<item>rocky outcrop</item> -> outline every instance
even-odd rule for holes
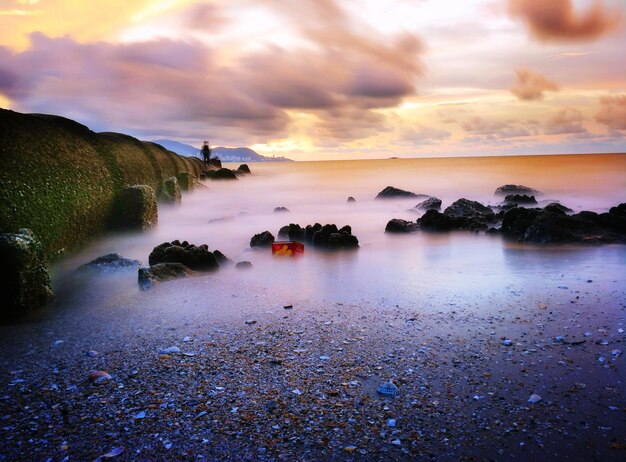
[[[441,199],[439,199],[435,197],[429,197],[429,198],[417,204],[414,208],[418,210],[440,210],[442,203]]]
[[[242,164],[237,168],[237,172],[241,174],[249,174],[252,172],[247,164]]]
[[[160,263],[146,268],[140,268],[138,271],[138,283],[141,289],[146,290],[151,288],[156,284],[167,281],[187,277],[195,274],[187,267],[180,263]]]
[[[5,322],[15,320],[46,304],[53,296],[49,275],[46,269],[46,263],[42,245],[29,229],[21,229],[16,233],[0,234],[0,292],[2,296],[2,308],[0,308],[0,321]]]
[[[407,233],[415,231],[419,228],[416,222],[409,221],[401,219],[392,219],[386,224],[385,232],[392,233]]]
[[[356,199],[354,197],[350,196],[348,197],[346,202],[349,203],[356,203]]]
[[[523,205],[538,205],[537,201],[534,195],[516,194],[510,194],[505,196],[504,203],[508,204]]]
[[[214,180],[236,180],[238,179],[236,174],[233,170],[225,168],[221,168],[214,171],[205,171],[205,177]]]
[[[156,265],[160,263],[179,263],[184,265],[190,269],[198,271],[214,271],[220,268],[216,255],[212,252],[208,250],[208,246],[204,244],[197,246],[186,241],[180,242],[176,239],[175,241],[162,243],[153,249],[149,256],[149,262],[150,266]],[[220,258],[224,255],[220,253]]]
[[[446,208],[443,213],[452,217],[463,217],[467,218],[475,216],[486,216],[493,217],[494,213],[489,207],[485,206],[479,202],[461,198],[456,201]]]
[[[288,208],[280,206],[281,207],[275,207],[273,211],[275,213],[281,213],[290,212],[290,210]]]
[[[626,243],[626,203],[613,208],[607,213],[598,214],[594,212],[586,211],[571,215],[567,215],[565,211],[552,205],[542,209],[532,209],[516,208],[509,210],[504,214],[501,231],[506,238],[521,242],[540,244],[584,243]]]
[[[156,225],[158,221],[158,213],[156,197],[154,191],[150,186],[144,185],[135,185],[123,189],[117,198],[112,217],[112,225],[114,228],[147,230]]]
[[[556,202],[554,202],[545,206],[544,209],[546,211],[569,214],[574,212],[573,210],[563,205]]]
[[[298,224],[291,223],[288,225],[284,226],[279,230],[278,235],[278,239],[286,239],[290,240],[301,241],[306,240],[306,230]]]
[[[198,184],[198,181],[196,176],[188,172],[181,172],[176,176],[179,186],[181,190],[186,191],[192,190],[196,188]]]
[[[456,217],[439,212],[435,210],[428,210],[422,217],[417,220],[418,227],[422,230],[432,232],[445,232],[464,229],[469,219],[462,217]]]
[[[159,200],[166,203],[176,204],[180,204],[182,200],[181,190],[178,179],[174,176],[168,178],[164,181],[163,186],[159,195]]]
[[[116,253],[112,253],[97,258],[87,263],[80,266],[79,269],[83,271],[111,272],[128,271],[136,271],[141,265],[141,261],[126,258]]]
[[[541,194],[541,192],[532,188],[526,186],[520,185],[508,184],[499,187],[495,190],[494,195],[500,195],[504,196],[513,194],[532,195],[537,195]]]
[[[271,246],[275,239],[271,232],[267,231],[263,232],[255,235],[251,238],[250,247],[271,247]]]
[[[391,186],[387,186],[381,191],[377,194],[376,199],[404,198],[411,198],[420,197],[419,195],[412,192],[396,188]]]

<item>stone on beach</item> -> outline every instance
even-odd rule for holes
[[[87,270],[103,272],[133,271],[138,269],[141,265],[141,261],[126,258],[117,253],[112,253],[97,258],[79,267],[80,270]]]
[[[387,186],[377,194],[376,199],[401,198],[410,198],[419,197],[419,195],[409,191],[404,190],[390,186]]]
[[[419,225],[415,222],[405,220],[401,219],[392,219],[386,224],[385,232],[392,233],[407,233],[416,231],[419,229]]]
[[[193,270],[200,271],[213,271],[219,269],[218,259],[214,253],[208,250],[208,246],[204,244],[197,246],[186,241],[180,242],[176,240],[171,242],[164,242],[153,249],[149,256],[149,264],[153,265],[161,263],[180,263]],[[224,255],[220,253],[220,258]]]
[[[414,208],[418,210],[440,210],[442,203],[441,199],[439,199],[435,197],[429,197],[429,198],[417,204]]]
[[[184,265],[180,263],[161,263],[150,266],[149,268],[139,268],[138,273],[138,282],[141,289],[146,290],[159,283],[175,279],[187,277],[192,275],[195,273]]]

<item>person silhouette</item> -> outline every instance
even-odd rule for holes
[[[202,152],[203,160],[204,162],[208,167],[211,156],[211,149],[208,141],[204,141],[201,152]]]

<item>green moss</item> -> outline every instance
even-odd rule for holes
[[[146,143],[125,135],[110,133],[96,134],[83,125],[61,117],[36,114],[22,114],[0,108],[0,161],[2,165],[0,172],[0,233],[14,232],[20,228],[30,228],[42,243],[47,254],[52,256],[63,249],[74,249],[106,228],[115,199],[127,185],[148,184],[156,191],[160,191],[164,180],[185,171],[199,175],[202,163],[176,155],[153,143]]]

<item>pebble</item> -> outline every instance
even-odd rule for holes
[[[321,355],[323,356],[319,356],[319,359],[323,361],[331,360],[330,359],[330,357],[329,356]]]
[[[565,340],[566,339],[562,336],[556,336],[554,339],[555,342],[559,343],[563,343]]]
[[[54,341],[53,345],[56,347],[60,346],[64,344],[64,340],[57,340],[55,341]]]
[[[344,447],[344,451],[345,451],[350,453],[356,450],[358,448],[355,446],[352,445]]]
[[[256,324],[257,322],[256,320],[250,319],[245,321],[245,324],[250,325]]]
[[[388,419],[387,421],[387,425],[390,427],[395,427],[396,425],[396,419]]]
[[[392,441],[392,444],[399,446],[401,445],[401,443],[400,439],[396,438],[396,439]]]
[[[98,354],[98,352],[94,350],[90,350],[85,354],[89,357],[96,357]]]
[[[293,309],[293,305],[289,304],[291,305],[284,305],[283,308],[286,309]]]
[[[174,354],[178,354],[181,352],[180,348],[174,346],[163,349],[162,348],[159,352],[159,354],[165,355]]]
[[[535,404],[541,401],[542,399],[542,397],[540,395],[536,394],[532,394],[528,400],[528,403]]]
[[[190,336],[186,336],[181,340],[186,343],[186,342],[190,342],[191,341],[191,337]]]
[[[622,351],[618,349],[613,349],[611,352],[612,355],[616,357],[622,354]]]
[[[618,333],[624,333],[624,329],[623,328],[619,328],[618,331]]]
[[[506,346],[510,346],[512,345],[512,341],[510,339],[506,339],[502,341],[502,345]]]
[[[140,412],[136,414],[133,418],[136,419],[141,419],[145,418],[146,414],[145,411],[140,411]]]
[[[292,394],[293,393],[299,396],[300,395],[302,395],[302,393],[299,389],[295,388],[297,389],[292,390]]]
[[[88,378],[91,381],[95,383],[99,383],[107,381],[113,378],[112,377],[112,376],[108,374],[108,373],[104,371],[94,370],[89,373]]]
[[[593,335],[592,332],[585,332],[584,335],[586,337],[591,337]]]
[[[377,390],[377,393],[384,396],[393,397],[397,396],[397,395],[399,391],[397,386],[390,380],[389,382],[386,382],[380,385]]]
[[[101,455],[98,459],[104,458],[103,459],[113,458],[118,456],[123,453],[124,449],[124,447],[113,447],[110,451],[105,454]]]

